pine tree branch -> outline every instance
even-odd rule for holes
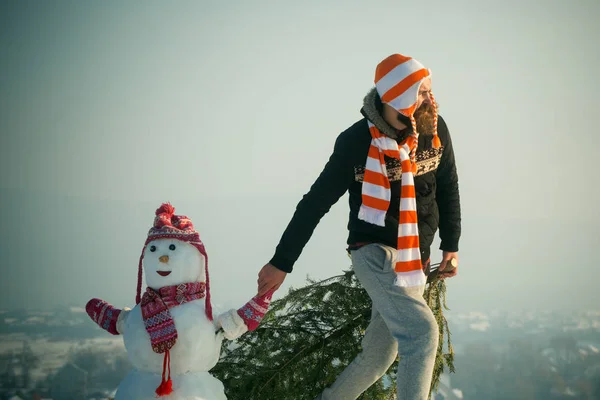
[[[353,329],[360,323],[361,319],[370,316],[370,311],[358,315],[354,318],[340,327],[338,327],[331,333],[325,337],[322,338],[317,342],[309,346],[304,347],[282,366],[276,370],[270,370],[277,373],[267,380],[259,390],[259,393],[265,387],[279,374],[284,371],[289,366],[291,366],[292,362],[297,359],[300,355],[313,353],[317,349],[323,346],[327,341],[336,339],[336,338],[341,336],[349,330]]]

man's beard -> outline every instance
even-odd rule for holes
[[[417,126],[417,132],[421,135],[432,135],[434,132],[434,119],[436,110],[432,104],[424,103],[415,111],[414,116],[415,121]],[[399,122],[400,122],[408,127],[411,127],[411,122],[409,118],[400,113],[399,113],[397,118]]]

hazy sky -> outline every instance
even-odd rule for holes
[[[596,307],[600,304],[600,292],[597,288],[600,240],[599,133],[595,120],[599,109],[600,3],[594,0],[486,1],[316,1],[137,1],[4,1],[0,7],[0,283],[0,308],[84,305],[90,297],[100,297],[120,307],[134,304],[137,264],[155,209],[166,200],[192,219],[208,249],[213,302],[219,307],[239,307],[256,292],[256,274],[269,259],[298,202],[323,168],[338,134],[361,117],[359,113],[363,97],[372,86],[375,68],[380,59],[397,52],[412,56],[433,70],[433,90],[452,134],[459,171],[463,219],[459,274],[449,282],[448,303],[454,309]],[[345,248],[348,206],[346,194],[324,218],[276,298],[304,283],[307,275],[317,279],[329,277],[350,267]],[[432,256],[435,263],[441,257],[435,241]]]

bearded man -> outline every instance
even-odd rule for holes
[[[372,317],[362,341],[362,351],[329,388],[318,396],[323,400],[337,399],[344,400],[355,399],[381,377],[399,355],[400,359],[397,372],[397,399],[419,400],[428,398],[438,343],[438,327],[432,312],[423,298],[430,261],[430,248],[438,229],[443,253],[438,275],[443,279],[457,275],[458,247],[461,230],[461,217],[458,178],[451,138],[446,124],[437,111],[437,106],[431,88],[431,73],[417,59],[394,53],[379,63],[375,73],[375,85],[364,98],[361,119],[337,136],[333,151],[322,172],[298,204],[295,213],[284,232],[272,258],[259,272],[258,295],[279,287],[293,267],[320,220],[347,190],[349,194],[349,213],[347,247],[356,276],[372,300]]]

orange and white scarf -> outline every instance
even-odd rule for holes
[[[397,278],[395,284],[402,287],[421,286],[426,284],[426,277],[422,268],[420,253],[416,199],[414,180],[417,169],[415,158],[419,135],[416,129],[416,123],[413,115],[416,109],[420,85],[424,79],[430,77],[430,71],[413,58],[398,54],[393,54],[382,61],[376,68],[375,85],[383,103],[388,104],[398,112],[410,117],[413,133],[400,144],[393,139],[382,134],[374,124],[368,120],[368,124],[372,139],[368,154],[362,188],[362,204],[359,211],[359,219],[381,226],[385,226],[385,217],[390,204],[391,192],[384,157],[387,156],[401,161],[401,191],[397,248],[397,258],[395,264]],[[437,136],[437,111],[434,123],[434,134],[433,143],[434,147],[440,147],[440,142]]]
[[[391,194],[390,186],[384,157],[386,156],[400,160],[402,169],[397,254],[395,269],[397,276],[395,284],[403,287],[425,285],[426,277],[422,269],[419,244],[419,239],[414,178],[416,171],[416,163],[414,157],[418,140],[418,134],[411,135],[400,145],[394,140],[380,133],[378,129],[369,121],[369,128],[372,138],[368,154],[362,188],[362,204],[359,211],[358,218],[380,226],[385,226],[385,217],[390,204]]]

